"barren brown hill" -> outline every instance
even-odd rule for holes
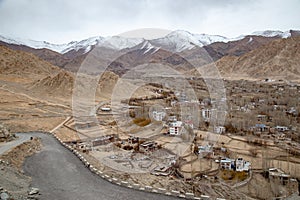
[[[273,37],[253,36],[246,36],[246,37],[240,40],[227,42],[228,43],[220,42],[216,42],[204,47],[204,48],[212,58],[215,61],[225,56],[239,56],[244,55],[244,54],[260,47],[263,45],[267,44],[279,38],[280,37]]]
[[[300,76],[300,37],[295,37],[293,38],[283,39],[279,39],[267,44],[262,46],[259,48],[249,52],[240,57],[236,56],[226,56],[212,64],[207,65],[201,67],[209,69],[212,65],[216,65],[223,76],[233,78],[273,78],[294,79],[298,79]],[[196,72],[194,70],[192,73]]]
[[[20,78],[25,80],[24,81],[30,82],[52,74],[61,69],[43,60],[32,54],[26,52],[20,51],[16,51],[4,46],[0,46],[0,70],[1,78],[8,80],[10,78],[16,79]]]
[[[65,56],[61,54],[51,50],[45,48],[41,49],[36,49],[30,48],[30,49],[26,51],[29,52],[48,62],[56,66],[63,68],[72,60],[65,57]]]
[[[0,45],[6,46],[7,47],[13,50],[17,50],[26,52],[31,53],[44,60],[54,65],[62,68],[72,72],[77,72],[78,69],[83,61],[86,57],[87,54],[81,49],[78,51],[72,50],[64,54],[59,53],[46,48],[38,49],[33,48],[23,45],[11,44],[1,41],[0,40]]]
[[[76,78],[74,74],[65,70],[61,69],[61,71],[53,75],[48,76],[36,81],[29,85],[29,89],[43,95],[47,96],[49,95],[55,97],[63,97],[67,98],[72,96],[73,91]],[[104,72],[101,76],[98,83],[96,95],[103,97],[109,97],[111,94],[119,77],[115,73],[111,72]],[[83,91],[84,90],[88,90],[92,89],[88,87],[90,82],[92,84],[94,76],[85,75],[84,78],[86,84],[80,85],[82,84],[76,86],[84,87]],[[79,78],[83,80],[83,77]]]
[[[185,72],[192,69],[192,67],[190,63],[183,57],[177,54],[170,52],[166,50],[162,49],[155,50],[154,47],[149,53],[147,49],[142,49],[138,46],[139,47],[135,48],[129,50],[121,56],[119,57],[115,60],[108,66],[107,70],[111,71],[121,76],[127,72],[127,71],[132,70],[136,67],[140,65],[142,65],[146,63],[160,63],[169,66],[178,71]]]
[[[53,51],[49,49],[44,48],[40,49],[36,49],[23,45],[19,45],[6,43],[2,41],[0,41],[0,45],[6,46],[7,47],[13,50],[25,51],[26,52],[31,53],[44,60],[56,66],[58,66],[64,68],[65,65],[71,61],[72,60],[63,55],[57,52]]]
[[[64,65],[63,68],[66,70],[76,73],[81,66],[83,62],[86,58],[87,54],[82,54],[84,55],[78,55],[78,56],[73,58],[69,60],[69,62]]]
[[[74,75],[64,70],[62,70],[56,74],[48,76],[33,83],[29,88],[33,90],[42,94],[47,94],[61,96],[69,96],[71,95],[74,83]]]
[[[119,78],[119,76],[112,72],[107,71],[102,74],[99,81],[98,92],[97,90],[98,95],[103,97],[104,96],[109,96],[111,95],[114,88]]]

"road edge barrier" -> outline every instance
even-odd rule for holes
[[[192,199],[199,200],[210,199],[210,196],[202,195],[201,194],[198,198],[194,193],[185,192],[181,192],[176,190],[172,190],[170,191],[164,188],[159,188],[147,185],[144,186],[140,184],[134,183],[136,184],[130,184],[129,182],[125,181],[120,181],[117,177],[113,177],[106,174],[89,163],[79,151],[74,148],[70,145],[64,142],[54,133],[50,133],[59,143],[74,154],[75,156],[79,158],[80,162],[81,160],[85,166],[93,173],[97,175],[103,179],[109,182],[120,186],[125,187],[136,190],[139,190],[147,192],[160,194],[169,196],[173,196],[186,199]]]

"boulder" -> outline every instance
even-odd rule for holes
[[[15,134],[10,133],[8,129],[2,124],[0,124],[0,142],[6,141],[10,141],[14,139],[15,138]]]
[[[0,199],[2,200],[6,200],[10,199],[10,197],[8,193],[4,192],[3,191],[0,195]]]
[[[39,194],[39,189],[37,188],[32,187],[28,193],[30,195],[34,195]]]

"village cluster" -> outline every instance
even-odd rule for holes
[[[299,124],[299,103],[290,99],[299,98],[300,86],[285,84],[281,82],[276,83],[263,81],[261,83],[232,81],[226,86],[227,92],[227,97],[220,100],[227,103],[226,118],[223,124],[218,124],[214,118],[218,108],[214,106],[215,100],[205,96],[200,97],[198,102],[188,100],[183,91],[176,95],[168,90],[164,91],[162,87],[156,90],[156,96],[136,98],[123,107],[124,113],[132,118],[132,122],[125,124],[122,130],[118,128],[112,116],[116,114],[109,104],[100,106],[97,113],[100,124],[107,131],[100,135],[95,133],[99,132],[99,126],[94,124],[76,124],[70,125],[71,129],[75,127],[82,136],[80,140],[71,142],[75,147],[87,153],[95,158],[101,163],[115,170],[130,173],[149,173],[156,176],[174,176],[180,179],[192,179],[196,177],[216,177],[231,185],[230,181],[235,179],[242,184],[247,184],[252,178],[252,173],[262,173],[266,179],[275,178],[279,180],[282,185],[296,184],[294,177],[299,172],[298,161],[288,160],[290,155],[300,155],[300,149],[298,132]],[[266,157],[265,151],[276,152]],[[158,102],[163,106],[155,107]],[[230,172],[230,176],[226,176],[226,171]]]

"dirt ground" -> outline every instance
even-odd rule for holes
[[[280,184],[277,180],[272,180],[272,179],[269,181],[262,176],[261,174],[255,173],[252,178],[248,184],[238,189],[240,191],[254,198],[270,200],[274,198],[272,197],[287,196],[292,195],[294,191],[297,191],[297,183],[295,182],[289,182],[288,185],[284,186]]]
[[[10,85],[10,83],[3,83],[3,85],[0,89],[0,121],[13,132],[43,131],[49,131],[52,129],[64,120],[66,116],[70,115],[70,110],[67,105],[68,104],[63,105],[60,103],[53,103],[53,100],[48,100],[45,98],[40,97],[40,98],[34,96],[31,92],[24,89],[23,91],[15,85]]]

